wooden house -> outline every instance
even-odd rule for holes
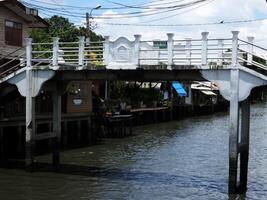
[[[28,8],[18,1],[16,0],[1,0],[0,3],[0,58],[6,57],[10,53],[24,46],[25,44],[24,38],[29,37],[29,30],[32,28],[44,28],[48,27],[47,22],[38,16],[38,11],[34,9]],[[21,48],[21,51],[15,52],[11,57],[20,55],[24,51]]]
[[[25,52],[25,38],[29,37],[30,30],[34,28],[46,28],[50,25],[38,15],[38,10],[27,7],[17,0],[0,0],[0,74],[16,65],[20,62],[19,56]],[[66,92],[63,96],[62,100],[63,102],[62,107],[63,113],[91,113],[92,109],[92,83],[89,81],[84,81],[82,82],[71,82],[67,88]],[[25,113],[24,98],[20,96],[16,88],[6,83],[1,83],[0,88],[1,92],[0,97],[1,106],[0,110],[1,116],[16,116]],[[51,110],[51,103],[52,105],[51,95],[43,91],[36,101],[36,113],[49,113]],[[10,63],[11,58],[15,60]],[[7,66],[6,63],[9,63]]]

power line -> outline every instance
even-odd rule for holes
[[[152,22],[159,21],[170,18],[186,13],[199,8],[212,2],[216,0],[210,0],[200,5],[184,11],[183,12],[179,12],[179,13],[163,17],[154,19],[148,21],[142,22],[140,23],[150,23]]]
[[[59,5],[62,7],[74,9],[81,9],[86,10],[91,9],[94,7],[86,6],[82,6],[84,7],[79,6],[75,6],[63,4]],[[103,6],[99,9],[104,10],[108,10],[115,9],[113,10],[119,9],[117,10],[130,9],[124,6],[116,7],[105,7]],[[44,5],[57,6],[58,6],[58,4],[47,2],[35,0],[31,0],[31,2],[34,2],[39,3]],[[141,5],[139,6],[145,5],[150,3],[145,3],[141,4],[136,4],[132,6],[137,6]],[[150,1],[153,2],[161,2],[165,0],[158,0],[156,1]],[[19,0],[20,2],[24,2],[27,3],[27,2],[23,0]]]
[[[168,8],[173,8],[161,11],[151,11],[141,12],[114,14],[107,14],[104,16],[100,16],[102,17],[97,16],[94,18],[101,19],[106,19],[110,20],[115,19],[128,18],[145,17],[155,15],[171,12],[181,9],[187,8],[199,3],[207,1],[208,0],[199,0],[186,4],[178,5],[181,7],[173,6]],[[54,12],[52,13],[68,16],[75,17],[84,18],[83,14],[79,12],[68,11],[67,13],[62,11],[62,10],[55,8],[49,8],[33,4],[27,3],[25,3],[26,5],[34,7],[40,10],[45,11],[49,10],[49,12]]]
[[[171,7],[170,5],[175,3],[183,2],[184,1],[189,1],[187,0],[183,0],[171,1],[167,0],[167,2],[161,1],[153,1],[156,2],[161,2],[159,3],[155,3],[157,4],[150,2],[142,4],[131,5],[115,2],[110,0],[106,0],[106,1],[116,5],[122,6],[129,9],[164,9],[168,8],[168,7],[163,7],[161,6],[164,5],[169,5],[169,6],[170,8]],[[153,7],[153,6],[157,6],[160,5],[161,7]]]
[[[259,19],[251,19],[245,20],[227,21],[216,22],[206,23],[201,23],[183,24],[139,24],[121,23],[99,23],[102,24],[114,26],[132,26],[149,27],[173,27],[177,26],[181,27],[190,26],[198,26],[221,25],[231,24],[244,23],[249,23],[263,21],[267,20],[267,18],[263,18]]]

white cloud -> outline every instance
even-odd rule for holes
[[[140,23],[140,22],[176,14],[181,11],[166,13],[151,17],[143,18],[116,19],[110,20],[97,20],[99,27],[96,31],[101,34],[105,35],[109,35],[114,39],[120,36],[126,36],[132,39],[134,34],[141,34],[144,39],[153,39],[166,38],[166,33],[171,32],[175,33],[175,38],[186,38],[190,37],[195,38],[195,37],[200,38],[200,33],[203,31],[209,31],[210,33],[209,37],[231,37],[231,30],[239,30],[242,38],[253,35],[256,39],[256,41],[262,41],[261,43],[267,46],[266,29],[267,31],[267,21],[263,21],[251,23],[229,24],[225,25],[209,26],[178,27],[146,27],[124,26],[113,26],[102,24],[107,22],[114,23]],[[189,12],[184,13],[168,19],[157,22],[159,24],[191,24],[216,22],[225,21],[230,21],[251,19],[262,18],[263,16],[267,16],[267,4],[265,0],[216,0],[212,2]],[[110,10],[102,14],[102,16],[107,16],[107,14],[118,14],[114,11]],[[266,38],[266,42],[262,40]]]

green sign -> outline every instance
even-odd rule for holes
[[[153,41],[153,47],[156,47],[160,49],[167,49],[167,41]]]

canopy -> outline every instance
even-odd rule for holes
[[[173,82],[172,85],[175,90],[176,91],[178,95],[182,97],[187,96],[187,94],[185,90],[179,82]]]
[[[210,91],[205,90],[207,91],[203,90],[201,90],[201,92],[207,95],[213,96],[217,96],[214,92]]]

